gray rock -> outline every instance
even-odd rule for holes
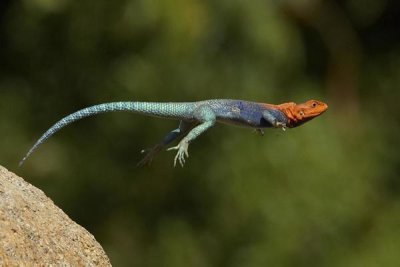
[[[97,266],[111,266],[109,259],[100,245],[88,231],[74,222],[41,191],[14,174],[0,166],[0,266]]]

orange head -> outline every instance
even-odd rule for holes
[[[320,101],[314,100],[308,100],[307,102],[299,104],[292,103],[288,103],[280,105],[278,105],[278,109],[285,113],[287,117],[288,121],[287,126],[291,128],[296,127],[320,115],[328,109],[328,105]]]

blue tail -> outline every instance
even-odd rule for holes
[[[69,115],[65,117],[56,123],[42,135],[19,163],[20,167],[28,157],[44,142],[55,133],[64,127],[73,122],[88,116],[95,115],[101,113],[109,112],[114,111],[134,111],[134,102],[115,102],[113,103],[109,103],[96,105],[91,107],[85,108]]]

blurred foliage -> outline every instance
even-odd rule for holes
[[[0,106],[0,163],[42,189],[71,217],[90,231],[103,246],[115,266],[395,266],[400,262],[400,156],[398,150],[400,133],[399,100],[400,68],[400,5],[396,0],[366,1],[356,0],[338,1],[302,0],[260,1],[138,0],[94,1],[48,0],[2,0],[0,6]],[[109,101],[190,101],[210,98],[237,98],[273,103],[292,101],[301,102],[312,97],[329,103],[329,112],[305,126],[285,132],[271,130],[262,138],[248,130],[218,125],[195,141],[190,148],[191,156],[184,169],[172,167],[173,153],[162,153],[150,168],[135,168],[141,157],[140,150],[156,143],[163,134],[176,126],[175,122],[122,113],[101,115],[78,122],[57,134],[38,149],[21,169],[16,164],[37,138],[58,119],[83,107]]]

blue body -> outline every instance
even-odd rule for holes
[[[197,102],[197,105],[205,104],[210,106],[214,112],[216,116],[217,121],[222,122],[228,124],[232,124],[245,127],[256,128],[268,128],[274,126],[262,116],[264,112],[267,108],[256,102],[245,101],[239,100],[231,100],[219,99],[217,100],[212,100]],[[285,115],[280,111],[276,109],[268,109],[268,112],[279,122],[285,123],[287,119]]]
[[[239,100],[219,99],[194,102],[117,102],[101,104],[82,109],[67,116],[58,121],[41,136],[20,162],[20,166],[28,156],[42,143],[59,130],[77,120],[90,116],[102,113],[118,111],[122,111],[133,112],[146,115],[164,118],[177,119],[181,121],[180,126],[166,135],[163,140],[152,149],[141,163],[147,163],[151,161],[155,154],[159,152],[162,148],[180,136],[185,134],[178,146],[173,148],[178,150],[175,161],[179,160],[180,164],[183,166],[185,155],[188,156],[188,145],[201,134],[214,125],[216,122],[220,122],[258,129],[270,127],[285,126],[287,122],[286,116],[279,109],[270,108],[263,104],[259,103]]]

